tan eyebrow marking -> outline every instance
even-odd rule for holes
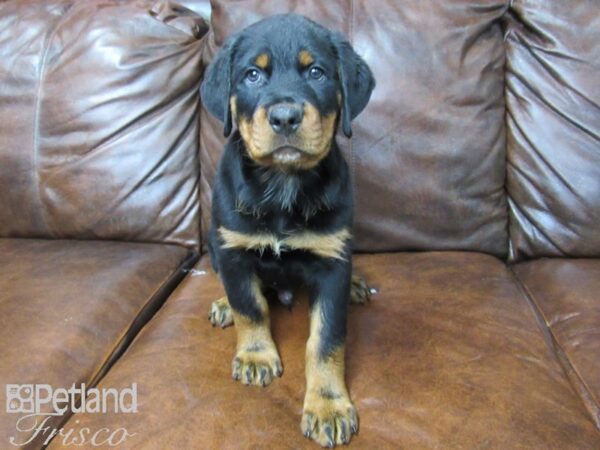
[[[256,66],[264,70],[268,67],[270,60],[269,55],[265,53],[263,53],[256,57],[256,58],[254,62]]]
[[[300,64],[302,67],[306,67],[310,65],[314,62],[314,58],[312,54],[309,51],[305,50],[301,50],[298,55],[298,59]]]

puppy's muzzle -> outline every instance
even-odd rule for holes
[[[296,103],[278,103],[268,108],[268,121],[274,131],[279,135],[288,136],[297,131],[300,126],[304,116],[303,107]]]

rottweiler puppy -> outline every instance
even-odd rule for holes
[[[347,443],[358,428],[358,418],[344,381],[344,361],[347,308],[349,302],[364,302],[370,293],[362,279],[352,276],[351,232],[353,220],[353,199],[348,167],[335,141],[336,130],[340,125],[346,136],[351,137],[351,122],[367,105],[375,84],[371,70],[342,35],[331,31],[302,16],[287,14],[269,17],[230,37],[206,71],[201,93],[204,106],[223,123],[226,138],[235,129],[224,150],[214,183],[209,250],[213,267],[222,280],[227,296],[213,303],[209,317],[214,325],[226,326],[234,323],[237,333],[237,351],[232,364],[233,378],[247,384],[264,386],[282,374],[283,369],[277,348],[271,336],[267,298],[272,295],[289,306],[296,287],[308,290],[310,305],[310,335],[306,350],[306,390],[301,428],[304,434],[324,446]]]

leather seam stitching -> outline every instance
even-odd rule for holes
[[[135,320],[140,317],[146,308],[155,303],[156,299],[161,292],[182,273],[185,275],[188,268],[195,264],[198,258],[197,252],[188,250],[188,252],[174,271],[167,275],[163,281],[154,291],[149,297],[149,300],[140,307],[124,332],[120,336],[115,345],[110,352],[108,357],[104,360],[99,368],[95,371],[96,373],[91,379],[90,385],[95,386],[100,382],[109,371],[112,366],[121,358],[122,354],[111,364],[106,369],[103,375],[102,373],[103,369],[110,359],[112,355],[116,353],[134,324]],[[135,338],[150,321],[155,316],[153,315],[140,329],[132,339],[132,341],[122,350],[124,351],[129,347]],[[169,292],[165,299],[167,301],[170,294]]]
[[[144,303],[137,311],[125,330],[117,339],[107,356],[102,358],[100,363],[92,371],[92,376],[88,377],[88,381],[86,387],[91,388],[96,387],[110,371],[113,366],[121,359],[143,329],[147,326],[170,297],[172,293],[185,277],[190,268],[199,260],[199,253],[189,250],[181,260],[177,268],[167,275],[160,284],[149,297],[149,300]],[[135,335],[131,337],[131,341],[121,349],[121,346],[125,344],[127,335],[135,324],[137,318],[139,318],[147,308],[149,308],[157,302],[157,296],[180,276],[183,277],[173,287],[169,292],[165,292],[165,300],[154,313],[139,329]],[[61,428],[76,415],[70,408],[62,415],[62,419],[57,428]],[[120,354],[112,363],[110,359],[121,350]],[[47,445],[49,445],[54,439],[53,437]]]
[[[600,429],[600,423],[593,413],[588,408],[584,399],[573,384],[567,370],[570,369],[585,391],[586,394],[596,408],[596,414],[600,413],[600,405],[579,372],[576,368],[558,340],[536,300],[536,296],[531,292],[515,272],[512,266],[507,266],[510,272],[523,293],[524,293],[537,317],[543,322],[545,330],[552,341],[552,344],[555,348],[553,352],[557,358],[557,361],[565,374],[569,383],[574,389],[577,395],[582,402],[585,410],[590,416],[597,429]],[[560,359],[563,359],[568,366],[566,369]]]

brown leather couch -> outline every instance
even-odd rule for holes
[[[224,292],[201,247],[209,224],[211,187],[223,142],[221,125],[199,106],[198,90],[203,70],[227,35],[264,16],[293,10],[345,33],[373,69],[378,84],[368,108],[353,124],[354,139],[338,138],[352,171],[356,202],[355,265],[377,291],[369,305],[351,307],[347,348],[347,382],[360,416],[360,430],[350,448],[399,448],[600,449],[600,28],[597,0],[405,0],[258,1],[212,0],[211,30],[199,15],[168,1],[0,1],[0,378],[1,383],[0,448],[74,448],[112,448],[103,431],[127,430],[128,436],[116,449],[315,448],[299,431],[304,384],[304,348],[308,333],[307,304],[301,297],[291,312],[273,304],[273,332],[285,367],[284,376],[265,389],[245,387],[229,378],[235,330],[212,329],[206,317],[210,303]],[[72,413],[50,416],[41,432],[12,412],[6,384],[41,384],[67,388],[74,384],[121,389],[137,383],[137,413]],[[182,3],[199,13],[210,11],[207,1],[187,1]],[[102,431],[101,445],[93,446],[89,434]]]

